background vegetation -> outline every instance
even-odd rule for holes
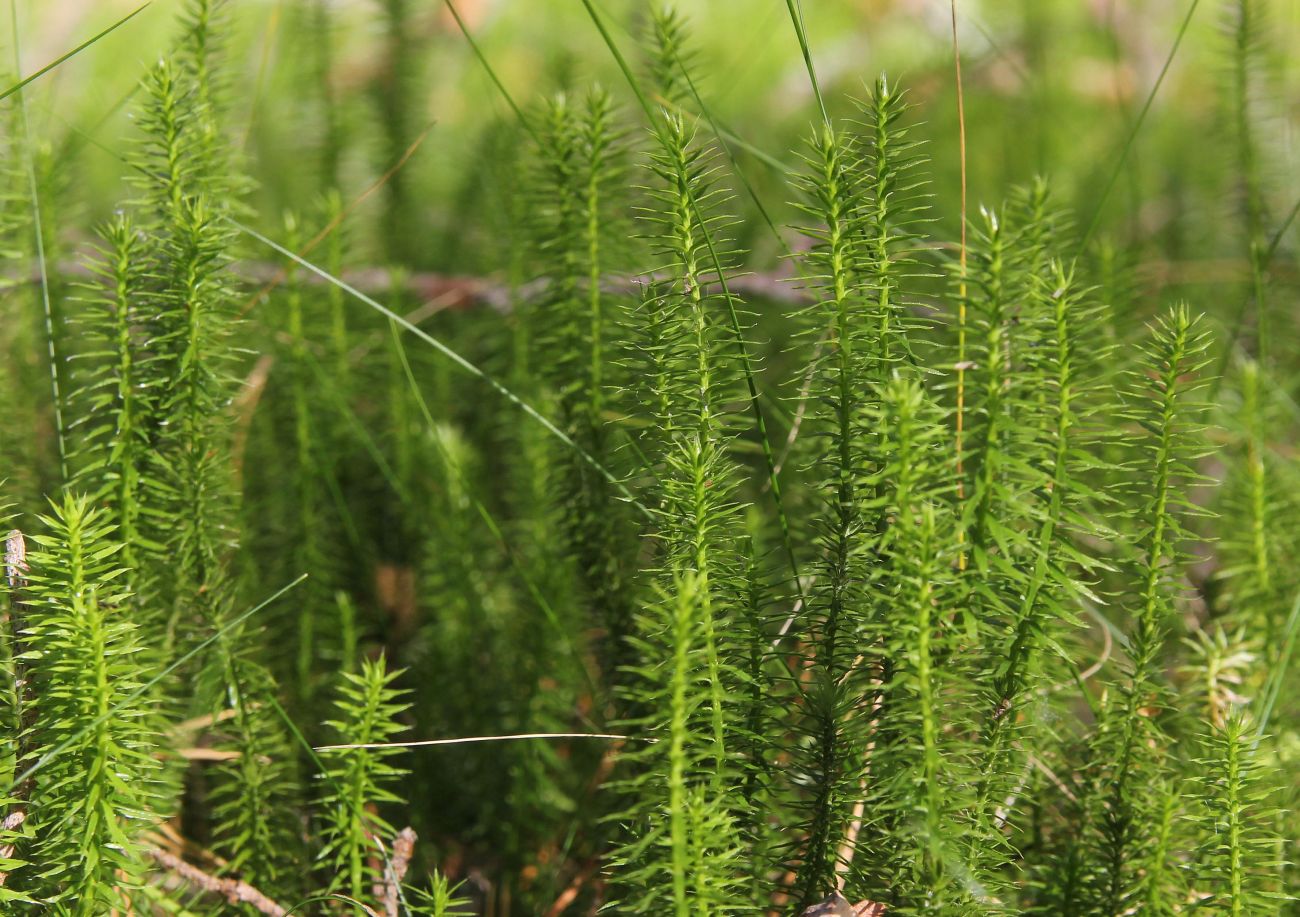
[[[1,103],[0,476],[7,535],[0,603],[4,741],[0,748],[0,901],[6,913],[796,914],[838,892],[865,914],[1295,914],[1300,693],[1292,659],[1300,612],[1296,570],[1297,202],[1292,145],[1300,6],[1281,0],[893,2],[712,0],[675,9],[634,2],[155,2],[138,11],[124,4],[13,4]]]

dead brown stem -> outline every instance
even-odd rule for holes
[[[26,820],[26,813],[24,808],[18,807],[8,813],[0,824],[0,836],[18,830]],[[15,850],[15,845],[10,843],[0,845],[0,860],[9,859],[13,857]],[[4,885],[9,874],[0,870],[0,886]]]
[[[260,913],[274,917],[287,917],[287,909],[278,904],[247,883],[233,878],[215,877],[188,863],[173,854],[156,847],[147,847],[146,852],[159,866],[198,889],[224,898],[228,903],[249,905]]]
[[[399,905],[401,900],[401,885],[409,868],[417,837],[413,829],[408,826],[399,832],[393,841],[392,854],[385,869],[385,878],[382,890],[377,890],[377,897],[381,897],[384,905],[386,917],[400,917]]]
[[[23,761],[28,751],[26,738],[31,724],[30,672],[22,661],[23,655],[21,641],[23,604],[19,593],[25,587],[28,568],[25,538],[20,530],[14,528],[5,536],[3,562],[5,584],[8,590],[7,612],[0,621],[0,628],[9,628],[6,639],[13,684],[12,702],[16,719],[18,742],[18,760]],[[26,820],[25,802],[29,788],[28,781],[12,789],[13,806],[0,824],[0,832],[15,832]],[[11,859],[15,851],[14,844],[4,844],[0,849],[0,859]],[[8,873],[0,871],[0,887],[7,881]]]

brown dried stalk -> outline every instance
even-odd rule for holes
[[[543,917],[560,917],[577,898],[582,888],[596,873],[598,869],[598,863],[592,862],[579,871],[575,877],[545,913]]]
[[[25,539],[21,531],[14,529],[6,535],[4,560],[6,580],[10,591],[17,591],[23,584],[23,576],[27,571]]]
[[[886,912],[886,906],[882,904],[865,900],[853,906],[840,892],[835,892],[823,901],[806,909],[801,917],[883,917]]]
[[[546,294],[545,282],[528,283],[516,288],[489,277],[389,270],[385,268],[367,266],[344,270],[341,279],[362,292],[382,297],[399,290],[421,303],[437,303],[435,311],[471,309],[485,307],[508,313],[514,301],[536,299]],[[793,305],[807,305],[813,300],[806,286],[785,271],[750,273],[728,279],[728,287],[734,295]],[[270,262],[246,260],[236,262],[229,267],[234,279],[262,286],[249,300],[249,308],[263,300],[271,288],[283,281],[283,266]],[[600,284],[610,293],[629,295],[638,294],[643,285],[657,279],[651,276],[608,276]],[[94,280],[94,275],[83,262],[70,260],[53,266],[53,270],[62,276],[78,280]],[[0,276],[0,289],[20,283],[34,283],[39,279],[35,271],[25,270]],[[309,271],[296,278],[299,284],[311,287],[327,286],[331,282]]]
[[[25,575],[28,570],[25,539],[21,531],[14,529],[5,536],[3,561],[5,582],[9,591],[9,608],[0,619],[0,628],[9,627],[9,662],[12,668],[13,682],[13,702],[15,709],[18,743],[17,756],[20,761],[26,757],[27,750],[23,737],[27,735],[30,722],[30,676],[22,661],[22,649],[20,644],[22,603],[18,593],[25,585]],[[25,784],[13,788],[14,805],[0,824],[0,832],[15,832],[26,820],[25,801],[29,787]],[[12,858],[15,851],[14,844],[4,844],[0,849],[0,859]],[[0,871],[0,887],[7,881],[8,873]]]
[[[384,905],[386,917],[400,917],[399,905],[401,898],[400,889],[409,868],[417,837],[413,829],[407,826],[394,837],[392,854],[385,869],[385,877],[382,889],[376,888],[376,897],[380,898]]]
[[[189,884],[200,890],[223,897],[228,903],[249,905],[262,914],[272,917],[287,917],[289,911],[247,883],[237,879],[215,877],[190,864],[173,854],[156,847],[147,847],[146,852],[156,863]]]
[[[18,807],[9,813],[0,824],[0,836],[16,831],[22,826],[26,819],[25,809]],[[13,857],[15,850],[15,845],[10,843],[0,845],[0,860],[9,859]],[[0,886],[4,885],[8,876],[7,872],[0,871]]]

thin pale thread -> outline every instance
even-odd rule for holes
[[[314,750],[321,752],[360,749],[386,749],[442,746],[491,742],[546,739],[593,739],[628,740],[632,738],[626,735],[614,734],[569,733],[528,733],[504,735],[468,737],[391,743],[367,743],[318,746]],[[654,741],[647,739],[643,741]]]

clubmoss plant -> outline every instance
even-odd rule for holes
[[[42,522],[46,531],[34,536],[25,591],[29,607],[23,636],[32,707],[27,767],[48,754],[51,760],[32,783],[33,798],[41,801],[33,811],[34,857],[41,865],[27,878],[39,899],[80,916],[128,906],[143,867],[137,838],[165,813],[157,811],[159,766],[152,755],[159,742],[157,714],[142,690],[151,675],[141,633],[120,584],[123,570],[116,564],[120,546],[112,540],[114,529],[85,497],[67,495]]]
[[[763,32],[751,48],[658,4],[626,26],[645,42],[634,68],[614,19],[592,0],[574,7],[614,60],[593,60],[563,17],[565,53],[538,27],[507,68],[494,59],[527,5],[303,2],[250,52],[247,5],[184,0],[179,31],[123,104],[137,113],[111,200],[100,192],[119,152],[114,107],[66,143],[48,142],[81,108],[22,123],[18,81],[0,82],[0,288],[0,453],[6,497],[0,615],[0,899],[5,914],[476,914],[790,915],[843,898],[865,913],[947,917],[1294,916],[1298,761],[1295,366],[1282,326],[1294,295],[1293,221],[1270,181],[1269,58],[1289,41],[1259,0],[1228,0],[1230,67],[1174,66],[1195,2],[1142,108],[1121,119],[1128,53],[1160,6],[1073,17],[1040,2],[1006,18],[954,3],[937,70],[924,23],[907,21],[908,54],[925,110],[882,75],[853,100],[860,55],[820,69],[815,35],[859,12],[785,2],[792,35]],[[1233,175],[1188,136],[1213,79],[1223,85]],[[1114,85],[1094,92],[1094,40],[1113,43]],[[944,88],[980,30],[978,78]],[[426,100],[440,121],[423,156],[411,156]],[[1231,184],[1241,219],[1204,219]],[[891,58],[896,29],[871,30],[872,53]],[[1121,179],[1129,195],[1120,221],[1102,206]],[[738,90],[767,83],[761,111]],[[626,81],[601,89],[584,76],[598,71]],[[449,94],[422,74],[464,78]],[[504,97],[499,120],[477,85]],[[969,221],[968,189],[988,203]],[[1070,201],[1092,212],[1080,233]],[[866,4],[885,23],[897,4]]]
[[[81,327],[89,345],[80,358],[86,367],[72,396],[73,414],[80,419],[75,428],[72,487],[92,495],[115,527],[122,546],[119,557],[127,583],[137,595],[143,595],[144,559],[140,555],[144,531],[144,480],[149,471],[150,423],[153,416],[153,393],[148,386],[147,354],[139,340],[138,328],[147,291],[145,239],[126,214],[120,214],[103,228],[100,257],[94,264],[98,282],[88,288]]]
[[[1176,595],[1175,576],[1187,536],[1183,521],[1191,510],[1186,488],[1197,479],[1190,464],[1200,452],[1196,393],[1205,382],[1196,376],[1205,365],[1206,336],[1188,309],[1180,305],[1154,327],[1147,355],[1147,372],[1133,380],[1134,418],[1148,434],[1140,452],[1154,477],[1138,509],[1139,528],[1133,570],[1132,617],[1127,678],[1102,716],[1114,719],[1113,731],[1101,747],[1106,764],[1102,781],[1105,805],[1096,829],[1095,907],[1114,914],[1135,901],[1151,897],[1151,848],[1143,842],[1147,825],[1160,822],[1160,794],[1172,776],[1163,708],[1168,704],[1157,674]]]
[[[319,855],[334,877],[331,888],[358,900],[367,900],[372,886],[384,878],[375,872],[377,845],[390,843],[395,831],[376,811],[377,806],[402,802],[393,785],[407,772],[389,762],[398,750],[363,746],[387,743],[404,728],[396,718],[407,708],[402,691],[392,686],[402,672],[388,670],[382,659],[363,662],[359,672],[344,674],[335,703],[339,718],[328,723],[341,744],[355,747],[333,750],[324,778],[327,789],[323,801],[326,842]]]

